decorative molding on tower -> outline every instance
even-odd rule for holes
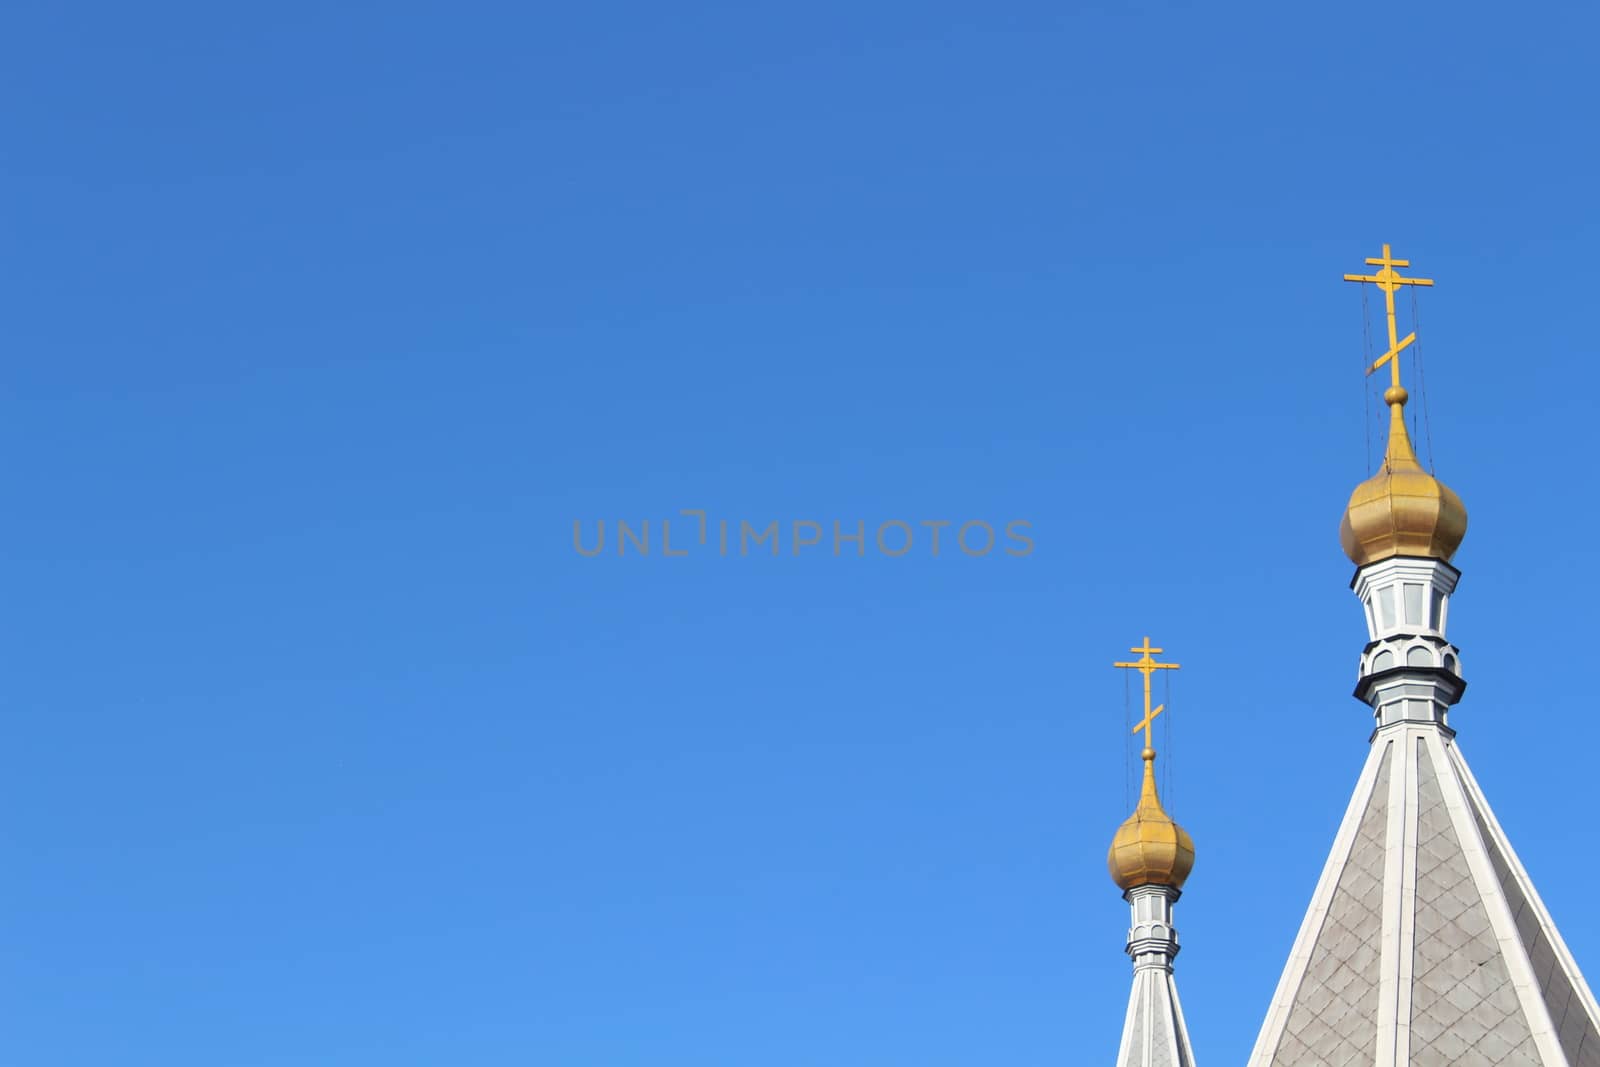
[[[1131,922],[1125,950],[1133,961],[1136,970],[1155,968],[1171,973],[1173,960],[1179,952],[1177,932],[1173,924],[1173,905],[1182,893],[1173,886],[1152,884],[1137,886],[1125,892],[1124,897],[1131,906]]]
[[[1391,557],[1360,568],[1351,584],[1364,606],[1370,640],[1361,655],[1355,696],[1372,707],[1379,728],[1401,722],[1429,722],[1448,726],[1447,711],[1461,698],[1466,686],[1460,670],[1460,652],[1446,637],[1449,603],[1461,573],[1443,560],[1412,557]]]

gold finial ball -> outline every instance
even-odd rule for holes
[[[1194,865],[1195,851],[1192,839],[1162,808],[1156,792],[1152,749],[1144,749],[1145,775],[1140,801],[1135,811],[1117,830],[1108,853],[1108,869],[1113,880],[1124,892],[1141,885],[1163,885],[1181,889]]]
[[[1153,761],[1156,754],[1154,748],[1144,748],[1141,753],[1141,758],[1145,761]]]
[[[1353,490],[1341,524],[1340,541],[1345,553],[1358,567],[1397,556],[1430,558],[1449,562],[1464,538],[1468,515],[1459,497],[1417,462],[1401,413],[1408,393],[1400,386],[1391,386],[1384,395],[1391,412],[1388,448],[1380,470]]]
[[[1397,405],[1404,405],[1410,396],[1404,387],[1398,385],[1394,385],[1386,389],[1384,395],[1384,399],[1385,403],[1392,406]]]

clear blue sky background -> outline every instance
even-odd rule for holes
[[[1581,964],[1600,975],[1586,753],[1600,741],[1592,710],[1596,221],[1592,10],[1447,4],[1364,7],[1014,4],[156,5],[17,4],[3,22],[5,582],[0,790],[0,1062],[29,1067],[1038,1065],[1111,1062],[1128,989],[1124,911],[1102,857],[1126,804],[1123,680],[1109,664],[1147,632],[1185,666],[1174,681],[1169,800],[1200,849],[1181,913],[1180,985],[1203,1063],[1243,1063],[1365,753],[1370,717],[1349,695],[1364,631],[1335,528],[1367,461],[1360,293],[1338,280],[1387,240],[1431,277],[1422,330],[1436,468],[1472,511],[1452,621],[1471,687],[1455,718],[1463,747]],[[781,556],[579,557],[572,522],[664,520],[687,507],[741,521],[1029,520],[1033,555]]]

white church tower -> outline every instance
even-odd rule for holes
[[[1380,472],[1354,489],[1341,529],[1341,545],[1357,567],[1352,586],[1363,604],[1370,639],[1361,655],[1356,696],[1371,706],[1376,720],[1370,750],[1249,1061],[1249,1067],[1600,1067],[1600,1009],[1462,757],[1448,714],[1465,690],[1458,651],[1446,637],[1450,605],[1460,574],[1449,562],[1466,533],[1466,512],[1459,498],[1418,464],[1402,419],[1408,393],[1399,385],[1398,356],[1416,337],[1397,338],[1393,294],[1402,285],[1432,282],[1401,276],[1386,244],[1375,276],[1345,275],[1351,281],[1376,283],[1386,296],[1390,348],[1371,370],[1389,363],[1392,383],[1384,395],[1391,412],[1386,455]]]
[[[1177,664],[1156,662],[1152,655],[1164,651],[1151,646],[1147,636],[1142,647],[1130,651],[1142,653],[1141,660],[1115,666],[1140,670],[1144,680],[1144,719],[1134,730],[1144,732],[1142,791],[1135,812],[1118,828],[1107,857],[1110,874],[1131,907],[1131,922],[1125,947],[1134,967],[1133,983],[1116,1067],[1193,1067],[1194,1060],[1173,977],[1173,961],[1179,950],[1172,909],[1195,860],[1191,837],[1163,810],[1157,793],[1150,725],[1164,706],[1151,707],[1151,675],[1157,669],[1177,669]]]

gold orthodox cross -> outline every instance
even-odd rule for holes
[[[1394,294],[1402,285],[1433,286],[1432,279],[1402,277],[1395,268],[1410,266],[1410,261],[1392,258],[1390,245],[1384,243],[1382,257],[1365,259],[1366,264],[1382,267],[1375,275],[1344,274],[1344,280],[1361,283],[1375,283],[1385,293],[1389,348],[1366,372],[1369,376],[1387,362],[1391,368],[1391,385],[1396,388],[1400,387],[1398,353],[1415,341],[1416,335],[1414,331],[1401,340],[1397,335]]]
[[[1135,733],[1142,729],[1145,734],[1145,750],[1152,750],[1152,728],[1154,719],[1164,710],[1164,704],[1151,708],[1151,677],[1154,671],[1161,669],[1179,669],[1180,665],[1173,663],[1162,663],[1154,661],[1153,654],[1161,653],[1164,649],[1150,646],[1149,636],[1145,636],[1142,647],[1130,648],[1131,652],[1142,653],[1141,659],[1133,662],[1115,662],[1114,667],[1139,670],[1143,676],[1144,719],[1131,731]]]

